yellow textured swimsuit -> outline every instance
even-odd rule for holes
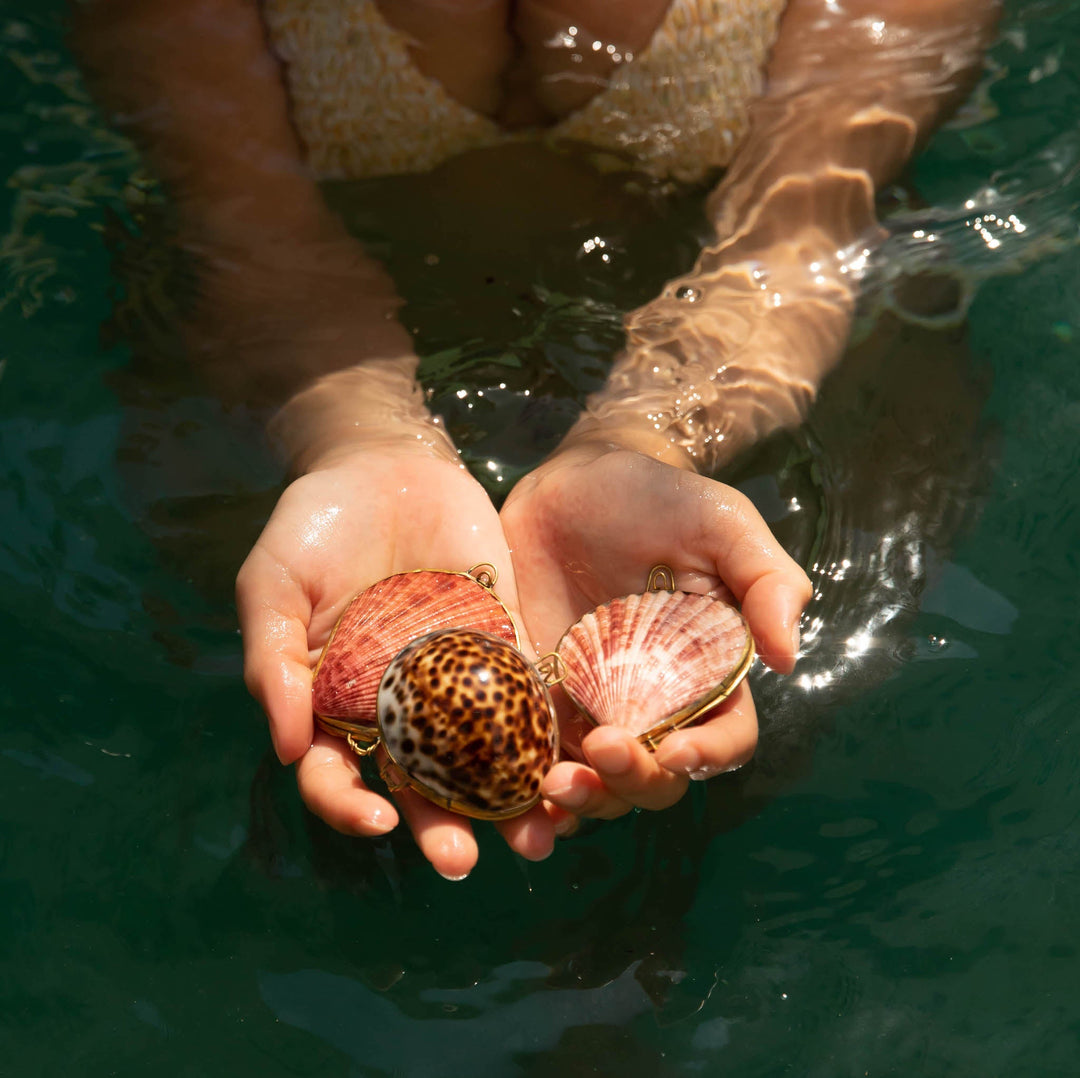
[[[453,99],[438,82],[419,73],[408,55],[408,38],[385,23],[373,0],[262,0],[273,47],[285,64],[295,123],[314,169],[325,178],[354,178],[426,170],[459,153],[523,137]],[[582,107],[542,133],[543,138],[584,142],[624,157],[656,175],[692,181],[728,163],[746,128],[748,106],[761,91],[762,71],[785,0],[674,0],[647,48],[613,70],[608,85]]]

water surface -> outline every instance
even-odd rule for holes
[[[1,145],[7,173],[0,245],[0,654],[1,1029],[3,1074],[528,1075],[1075,1074],[1080,1005],[1075,983],[1080,927],[1080,769],[1073,739],[1080,685],[1076,623],[1080,538],[1080,254],[1076,241],[1079,19],[1070,4],[1011,3],[983,93],[959,123],[940,133],[894,197],[892,260],[874,270],[858,344],[804,430],[772,441],[733,474],[816,578],[806,654],[793,679],[758,678],[766,729],[755,767],[697,788],[676,809],[588,828],[539,866],[520,863],[488,832],[474,876],[458,885],[436,878],[403,836],[362,844],[333,834],[301,808],[291,778],[270,759],[263,720],[242,687],[230,578],[273,501],[281,476],[259,441],[257,417],[226,414],[182,375],[156,395],[134,393],[132,371],[170,336],[154,319],[156,196],[128,145],[105,130],[63,46],[60,4],[0,4]],[[615,181],[597,181],[594,219],[574,223],[537,253],[523,225],[513,261],[455,265],[422,221],[394,245],[432,391],[498,493],[560,430],[617,342],[618,313],[669,271],[641,254],[662,249],[678,268],[700,227],[694,201],[624,200]],[[938,331],[894,319],[896,265],[960,274],[971,287],[966,321]],[[487,300],[465,309],[445,281],[466,272],[492,279]],[[597,234],[611,242],[615,262],[584,262],[580,245]],[[535,404],[521,393],[539,369],[549,372]],[[972,211],[1029,225],[1007,234]],[[935,228],[949,240],[928,254],[924,235]],[[527,421],[528,450],[506,432]],[[357,229],[382,220],[354,208]]]

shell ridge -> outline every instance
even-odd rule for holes
[[[650,601],[647,593],[643,595],[633,595],[614,600],[609,605],[613,611],[619,611],[619,630],[606,644],[604,658],[608,673],[605,686],[607,690],[607,707],[610,721],[622,725],[624,718],[620,713],[636,701],[637,678],[634,657],[643,645],[647,627],[646,611]]]
[[[587,614],[566,632],[559,649],[569,668],[565,686],[575,701],[596,723],[624,726],[641,736],[678,713],[707,698],[738,672],[750,641],[748,627],[739,611],[723,601],[694,593],[660,591],[618,598]]]

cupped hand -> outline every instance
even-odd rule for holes
[[[283,763],[297,763],[297,783],[306,805],[335,829],[347,834],[376,837],[393,829],[403,815],[424,855],[441,875],[456,879],[467,875],[477,860],[477,847],[469,820],[435,805],[408,788],[394,794],[394,804],[365,785],[356,759],[345,742],[314,728],[311,699],[312,668],[339,615],[357,592],[392,573],[423,568],[463,570],[484,561],[498,569],[497,594],[516,615],[518,608],[514,570],[497,513],[484,490],[460,464],[418,450],[381,448],[350,453],[295,480],[283,493],[267,525],[237,576],[237,598],[244,644],[246,683],[268,716],[275,751]],[[555,820],[565,822],[566,814],[541,804],[519,817],[496,825],[512,848],[527,859],[542,859],[552,850]]]
[[[797,654],[799,618],[812,590],[806,574],[781,548],[748,498],[728,486],[633,451],[585,444],[559,452],[518,484],[500,512],[504,531],[511,548],[526,628],[538,653],[552,650],[565,630],[588,610],[617,596],[644,591],[651,566],[663,563],[673,568],[678,589],[719,596],[731,594],[741,606],[763,660],[778,671],[791,672]],[[569,813],[609,819],[636,806],[660,810],[682,797],[689,781],[739,767],[753,755],[757,738],[757,720],[752,697],[744,682],[708,722],[671,733],[652,754],[625,731],[610,727],[592,730],[561,701],[561,741],[578,759],[558,763],[542,784],[543,796]]]

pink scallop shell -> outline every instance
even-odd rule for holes
[[[750,631],[738,610],[723,601],[684,592],[652,591],[619,598],[592,610],[566,632],[557,649],[566,671],[562,685],[575,703],[595,724],[621,726],[647,743],[656,740],[657,733],[693,720],[705,709],[727,696],[748,669],[754,655]]]
[[[425,570],[394,575],[375,583],[354,598],[338,620],[323,651],[313,677],[312,700],[314,713],[337,733],[377,731],[377,696],[379,683],[390,661],[410,642],[437,629],[466,628],[486,632],[518,645],[518,637],[511,615],[491,590],[466,573]]]

